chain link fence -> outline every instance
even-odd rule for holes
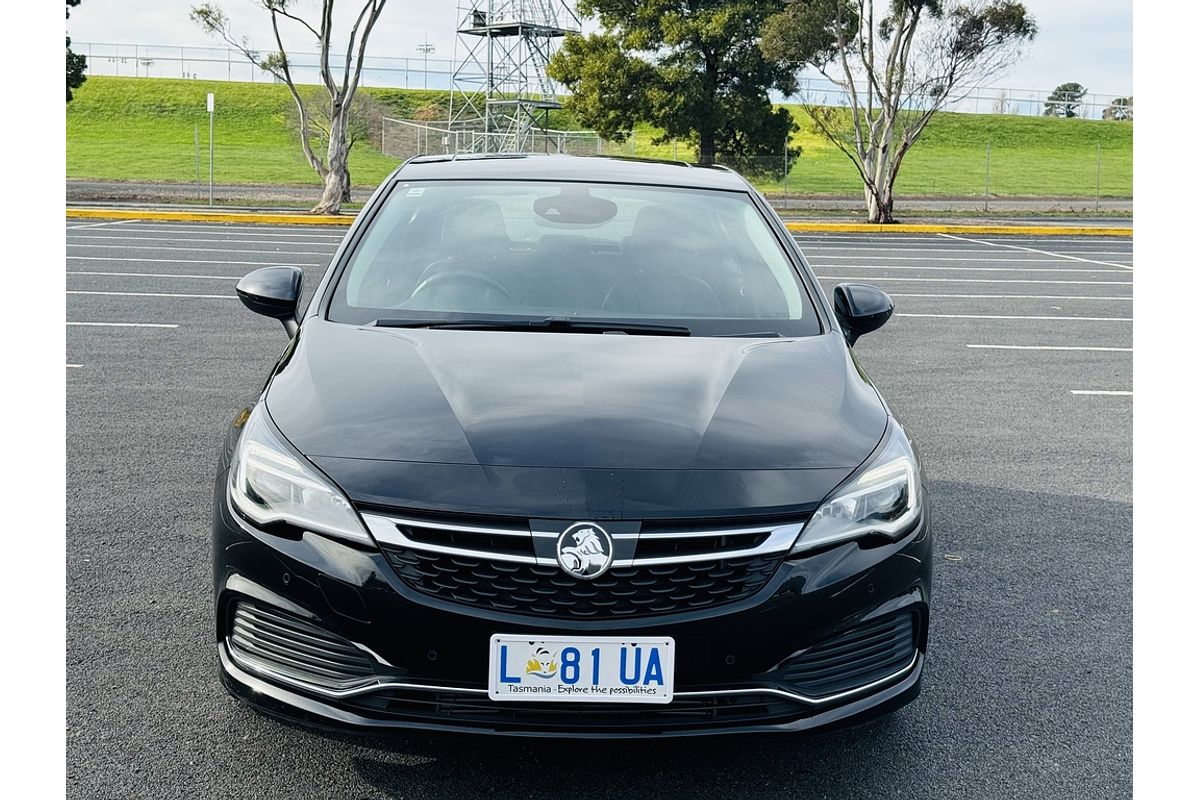
[[[1057,206],[1076,213],[1127,212],[1132,192],[1132,148],[1107,142],[1083,142],[1039,150],[986,142],[982,145],[949,149],[942,147],[923,148],[919,141],[906,156],[893,191],[897,207],[925,202],[953,209],[961,202],[962,210],[1015,211],[1035,203],[1042,207]],[[798,157],[781,147],[778,154],[749,158],[732,165],[781,208],[844,208],[846,199],[863,197],[863,185],[848,157],[830,146],[803,151]],[[652,156],[696,163],[695,149],[687,143],[673,141],[653,148]]]
[[[488,132],[469,126],[437,124],[423,121],[394,119],[385,117],[382,121],[381,138],[381,150],[384,155],[402,160],[419,155],[439,155],[473,153],[509,153],[514,152],[580,155],[608,155],[631,156],[636,152],[636,135],[631,133],[625,142],[612,142],[591,131],[573,131],[530,129],[518,133]]]
[[[276,82],[276,77],[249,61],[238,51],[225,47],[188,47],[184,46],[83,42],[72,41],[72,50],[87,57],[87,75],[164,78],[238,82]],[[359,85],[390,88],[449,90],[452,85],[453,61],[447,58],[366,56]],[[289,65],[297,83],[320,84],[320,54],[289,52]],[[331,53],[331,64],[335,70],[343,69],[345,55]],[[262,58],[272,52],[272,47],[257,52]]]
[[[195,47],[119,43],[73,42],[73,51],[87,56],[87,75],[98,75],[257,82],[273,82],[274,77],[248,61],[238,51],[218,46]],[[1087,92],[1077,102],[1050,101],[1051,89],[1028,89],[1005,87],[982,87],[953,102],[946,110],[966,113],[1041,116],[1051,106],[1061,115],[1076,116],[1083,119],[1132,118],[1132,97],[1113,94]],[[452,59],[421,56],[369,56],[365,59],[361,82],[363,86],[415,89],[451,89],[454,64]],[[849,104],[845,93],[827,78],[806,76],[800,79],[798,98],[810,104],[845,107]],[[319,83],[319,53],[296,52],[288,54],[292,70],[299,83]],[[345,56],[331,53],[333,66],[340,70]],[[796,98],[774,97],[775,102],[794,102]],[[267,48],[260,52],[264,56],[273,50]]]

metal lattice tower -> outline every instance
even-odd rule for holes
[[[537,133],[548,129],[549,110],[560,108],[556,85],[545,72],[548,62],[566,34],[580,31],[580,20],[570,4],[561,0],[460,0],[450,113],[450,128],[477,132],[484,135],[462,139],[473,149],[488,152],[518,152],[531,150]]]

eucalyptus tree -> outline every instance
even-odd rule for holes
[[[277,51],[263,55],[251,48],[246,38],[236,36],[224,11],[216,4],[206,3],[192,8],[190,18],[209,34],[218,36],[248,59],[286,84],[297,108],[300,144],[306,160],[325,185],[320,200],[311,213],[338,213],[343,202],[349,199],[350,180],[348,164],[352,105],[360,80],[369,36],[385,5],[386,0],[365,0],[349,32],[341,65],[335,65],[333,23],[335,0],[320,0],[320,20],[312,21],[295,12],[293,0],[257,0],[269,15]],[[319,54],[319,74],[321,84],[328,96],[327,125],[314,123],[309,101],[298,90],[290,59],[280,29],[281,23],[298,27],[314,38]],[[317,137],[326,141],[326,154],[322,158],[313,145]]]
[[[815,132],[838,148],[852,161],[861,178],[870,222],[893,222],[894,186],[904,159],[936,113],[998,76],[1022,56],[1024,48],[1037,34],[1037,24],[1022,3],[1011,0],[966,0],[957,3],[938,0],[792,0],[785,9],[765,20],[760,47],[769,60],[802,65],[802,71],[814,70],[838,87],[849,107],[829,106],[825,98],[800,95]]]

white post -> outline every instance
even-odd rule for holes
[[[984,209],[985,213],[989,211],[990,187],[990,140],[986,143],[985,152],[985,172],[984,195]]]
[[[207,109],[210,118],[209,135],[209,206],[213,206],[213,166],[214,144],[213,140],[214,122],[214,113],[215,105],[213,92],[207,93]]]

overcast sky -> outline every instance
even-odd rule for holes
[[[1095,94],[1132,94],[1132,0],[1025,0],[1041,30],[1026,59],[994,84],[1015,89],[1049,89],[1066,81],[1078,81]],[[215,44],[188,19],[188,10],[197,0],[83,0],[68,22],[68,32],[76,42],[116,43],[194,46]],[[436,58],[451,58],[458,4],[467,0],[389,0],[371,38],[370,56],[417,56],[416,45],[426,39],[436,46]],[[238,33],[247,36],[255,47],[267,50],[271,42],[269,18],[255,0],[219,0]],[[340,0],[338,31],[348,31],[350,20],[362,4],[357,0]],[[296,11],[315,17],[318,0],[294,0]],[[296,34],[294,42],[304,50],[312,50],[310,40]]]

